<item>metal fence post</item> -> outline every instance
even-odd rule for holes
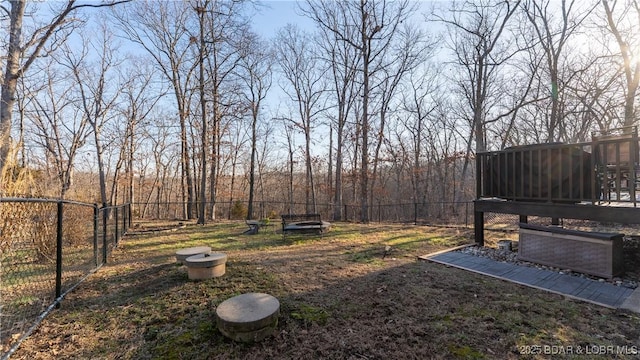
[[[94,218],[93,225],[94,229],[93,234],[94,259],[96,268],[99,266],[98,241],[99,218],[98,204],[94,204],[93,210]]]
[[[467,228],[469,227],[468,223],[469,207],[469,203],[467,202],[465,202],[465,227]]]
[[[122,212],[122,218],[123,216],[122,223],[122,234],[124,235],[129,227],[129,220],[131,217],[129,214],[129,210],[131,209],[129,204],[126,204]]]
[[[115,246],[118,246],[119,240],[119,210],[118,212],[119,208],[118,206],[114,207],[115,215],[114,213],[115,223],[115,228],[114,232],[115,240]]]
[[[58,200],[57,205],[57,222],[56,245],[56,281],[55,298],[57,299],[61,296],[62,292],[62,257],[63,235],[63,202]],[[59,307],[59,303],[57,306]]]
[[[106,204],[103,204],[101,210],[102,211],[103,227],[102,231],[103,233],[103,264],[107,263],[108,244],[107,235],[108,235],[107,228],[107,220],[108,222]]]
[[[418,206],[417,202],[414,202],[414,225],[417,225],[417,217],[418,217],[417,213],[418,209]]]

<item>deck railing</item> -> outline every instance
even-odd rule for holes
[[[571,144],[554,143],[519,146],[498,151],[478,153],[476,158],[477,174],[477,199],[494,198],[519,201],[571,203],[587,202],[591,203],[616,202],[637,203],[640,183],[638,143],[637,132],[633,131],[617,135],[595,136],[591,142]]]

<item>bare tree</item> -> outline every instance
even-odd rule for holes
[[[256,159],[258,174],[258,187],[260,195],[260,201],[275,200],[269,190],[267,182],[271,180],[267,173],[271,167],[273,167],[277,156],[273,150],[275,149],[275,144],[273,141],[274,136],[277,129],[273,121],[264,121],[259,124],[260,126],[257,131],[258,144],[256,145],[257,149],[257,161]],[[271,196],[268,200],[267,195],[271,195]]]
[[[206,26],[201,47],[206,47],[206,65],[207,90],[205,94],[210,107],[209,125],[203,124],[210,131],[203,131],[202,137],[203,149],[207,149],[210,160],[209,209],[211,219],[215,219],[215,208],[217,200],[218,184],[218,177],[224,170],[221,165],[223,160],[221,152],[221,147],[225,134],[225,121],[231,122],[241,117],[247,111],[241,101],[242,97],[236,70],[241,60],[241,53],[246,38],[251,37],[247,20],[243,15],[245,3],[236,1],[217,1],[211,2],[204,6],[207,16],[204,20]],[[205,203],[205,191],[201,189],[201,203],[203,208]],[[204,161],[201,184],[205,185],[205,163]],[[203,137],[208,135],[208,141]]]
[[[319,45],[324,54],[323,59],[329,66],[331,75],[330,90],[327,94],[329,104],[334,103],[335,107],[330,107],[327,112],[332,120],[330,127],[330,155],[333,150],[334,128],[335,130],[335,156],[329,156],[329,181],[331,181],[332,165],[335,157],[335,173],[333,191],[333,221],[343,220],[343,179],[345,148],[348,120],[360,89],[356,79],[358,68],[358,62],[360,58],[358,50],[345,41],[341,41],[337,33],[325,27],[319,27],[320,37]],[[354,38],[356,29],[345,27],[344,32],[352,31],[352,34],[340,34],[349,38]],[[338,12],[326,13],[327,16],[338,16]],[[326,19],[333,23],[338,23],[340,19]]]
[[[546,71],[550,81],[550,110],[547,123],[547,141],[556,141],[560,136],[558,130],[563,119],[561,96],[564,86],[568,83],[568,79],[561,79],[561,61],[566,54],[568,41],[578,30],[588,16],[593,11],[594,6],[584,9],[580,8],[581,2],[574,0],[561,0],[559,10],[555,1],[546,0],[540,1],[527,0],[522,3],[522,7],[531,24],[538,41],[538,45],[544,50],[544,57],[546,64]]]
[[[248,132],[243,121],[235,121],[228,124],[228,128],[226,130],[228,140],[226,144],[228,156],[226,156],[226,162],[224,167],[228,170],[230,166],[231,171],[228,190],[229,204],[233,204],[235,200],[237,170],[243,154],[241,151],[245,144],[250,141],[247,134]],[[229,208],[228,219],[231,219],[231,205]]]
[[[640,82],[640,59],[638,53],[640,50],[640,37],[638,33],[638,28],[640,25],[640,4],[636,1],[625,1],[620,4],[617,0],[612,1],[602,0],[602,4],[605,11],[609,31],[614,37],[619,48],[626,85],[624,108],[624,119],[623,126],[628,127],[636,123],[635,108],[635,100]],[[622,6],[622,9],[615,9],[618,5]]]
[[[436,14],[436,19],[452,27],[450,48],[454,51],[456,65],[461,67],[463,72],[457,83],[464,97],[464,101],[470,105],[471,119],[471,135],[468,141],[468,153],[470,152],[472,141],[475,140],[475,151],[480,152],[486,150],[485,129],[487,121],[486,116],[491,86],[495,86],[495,78],[500,65],[513,55],[514,51],[504,44],[503,37],[510,19],[518,8],[519,1],[515,2],[485,0],[481,1],[465,1],[460,4],[454,4],[449,12],[450,19]]]
[[[109,204],[110,197],[107,193],[106,175],[107,165],[104,158],[105,154],[103,144],[102,131],[104,126],[114,112],[121,89],[117,82],[119,77],[115,70],[121,65],[121,60],[116,55],[115,43],[107,26],[104,22],[98,32],[98,37],[92,42],[83,39],[84,48],[92,47],[96,54],[96,62],[89,59],[87,50],[81,52],[81,57],[69,51],[65,53],[64,65],[68,67],[79,93],[80,108],[90,125],[92,130],[97,163],[100,187],[100,200],[103,205]]]
[[[13,0],[8,2],[8,7],[4,5],[0,6],[0,11],[4,12],[9,18],[9,39],[6,56],[0,56],[5,62],[0,94],[0,171],[4,170],[9,152],[12,123],[12,115],[16,99],[16,88],[18,81],[29,69],[37,58],[45,54],[52,54],[59,45],[65,41],[67,36],[79,22],[77,18],[70,17],[77,9],[89,7],[95,8],[115,5],[130,0],[120,1],[111,1],[99,4],[91,3],[77,4],[75,0],[69,0],[59,8],[51,8],[51,20],[43,22],[47,25],[36,28],[30,33],[23,33],[23,25],[27,0]]]
[[[437,70],[430,68],[422,69],[427,76],[422,76],[422,71],[412,71],[409,83],[404,87],[402,106],[406,114],[404,121],[400,121],[404,130],[396,130],[397,141],[389,146],[389,152],[397,145],[401,150],[399,158],[404,160],[402,168],[408,167],[412,191],[412,198],[414,202],[424,202],[427,195],[424,185],[425,161],[426,155],[423,147],[426,143],[427,133],[431,133],[430,129],[441,128],[437,126],[431,126],[428,120],[436,110],[440,102],[441,88],[437,82]],[[408,140],[401,135],[404,131],[408,132]]]
[[[371,180],[371,188],[375,190],[376,182],[379,176],[379,168],[381,151],[386,133],[385,128],[389,116],[393,114],[392,107],[396,108],[401,106],[392,106],[392,102],[396,99],[401,85],[409,73],[433,55],[434,41],[412,25],[405,25],[398,29],[399,33],[397,41],[390,47],[387,55],[389,59],[376,74],[377,84],[376,90],[379,94],[376,98],[378,105],[379,122],[376,128],[375,147],[373,159],[373,176]],[[374,192],[372,190],[370,203],[373,203]]]
[[[55,62],[50,60],[41,69],[47,80],[46,87],[41,91],[31,94],[31,108],[27,116],[32,125],[30,133],[33,141],[45,151],[46,165],[53,165],[54,174],[60,184],[58,195],[62,200],[73,183],[75,161],[91,132],[87,117],[74,106],[75,101],[73,84],[66,81],[68,74],[60,67],[56,67]]]
[[[251,149],[249,177],[249,190],[247,220],[253,219],[254,215],[255,176],[257,161],[258,120],[261,113],[261,107],[266,96],[272,84],[272,64],[274,60],[273,55],[268,47],[264,46],[264,42],[258,35],[252,34],[247,34],[246,42],[243,47],[240,66],[242,70],[241,77],[245,85],[245,90],[244,94],[246,103],[250,107],[251,125],[251,133],[250,137]]]
[[[129,58],[131,66],[126,69],[125,77],[126,81],[122,86],[123,103],[121,107],[121,112],[124,122],[124,132],[121,137],[120,154],[119,159],[125,162],[126,192],[125,201],[134,204],[135,202],[134,181],[134,163],[138,149],[141,145],[140,129],[145,127],[149,117],[160,99],[165,95],[167,89],[159,88],[154,88],[152,83],[156,74],[155,69],[150,66],[141,58]],[[113,179],[117,179],[116,173]]]
[[[400,25],[407,19],[413,9],[409,1],[388,2],[384,0],[364,0],[349,2],[337,2],[322,0],[310,1],[303,13],[315,21],[318,26],[333,33],[339,41],[347,43],[357,51],[360,57],[358,69],[358,78],[361,82],[362,110],[362,115],[359,119],[360,151],[361,156],[359,177],[361,214],[359,219],[364,223],[369,222],[370,160],[370,139],[371,121],[370,116],[373,112],[370,102],[373,97],[372,88],[376,86],[372,83],[375,72],[384,68],[383,60],[389,48],[395,39]]]
[[[197,64],[192,57],[190,47],[195,38],[187,31],[191,24],[193,14],[188,4],[181,2],[173,2],[141,1],[124,8],[115,15],[122,30],[128,39],[139,45],[150,55],[164,77],[170,82],[176,103],[180,129],[182,185],[183,218],[192,218],[195,201],[194,179],[191,166],[192,162],[188,142],[188,125],[187,120],[190,107],[190,98],[191,84]]]
[[[293,25],[288,25],[279,31],[275,44],[279,66],[285,79],[286,83],[281,85],[288,96],[297,106],[297,119],[290,119],[297,129],[303,133],[305,140],[305,166],[306,176],[305,197],[306,209],[308,213],[317,212],[315,181],[313,177],[311,147],[313,139],[312,131],[318,122],[318,115],[323,111],[322,96],[325,91],[325,85],[324,81],[325,71],[321,66],[320,60],[316,54],[311,36]]]
[[[293,125],[289,120],[285,120],[283,126],[286,137],[287,142],[288,158],[288,186],[287,197],[289,205],[288,208],[288,214],[292,214],[294,207],[294,170],[295,160],[294,155],[295,145],[295,141]]]
[[[198,22],[199,28],[197,40],[198,46],[197,54],[198,72],[198,88],[200,108],[201,124],[201,164],[200,200],[200,204],[198,208],[198,213],[197,224],[205,224],[207,172],[208,144],[209,135],[207,131],[208,118],[207,117],[207,108],[205,92],[205,84],[207,79],[205,77],[205,58],[208,54],[206,43],[205,25],[205,15],[210,1],[204,0],[203,3],[198,3],[195,8],[198,18]]]
[[[172,130],[173,127],[166,113],[159,113],[151,118],[151,126],[144,128],[144,137],[148,140],[149,151],[153,160],[153,167],[154,173],[151,177],[152,183],[147,186],[147,194],[140,215],[142,217],[149,213],[150,203],[153,199],[155,191],[155,199],[157,203],[156,216],[160,218],[160,203],[171,201],[168,195],[169,189],[171,186],[172,169],[179,167],[180,151],[179,147],[174,145],[172,140],[176,135]],[[143,188],[145,179],[144,174],[141,174],[139,188]]]
[[[459,184],[460,188],[457,193],[462,194],[469,169],[475,142],[475,153],[488,150],[487,137],[487,126],[517,111],[521,108],[509,108],[504,105],[508,96],[525,97],[527,92],[520,94],[511,87],[511,81],[520,75],[506,71],[508,62],[522,50],[516,42],[517,36],[512,35],[517,31],[516,23],[512,28],[513,15],[517,12],[520,1],[481,0],[456,2],[450,4],[450,8],[443,14],[434,14],[435,21],[444,23],[447,27],[449,35],[447,45],[453,54],[451,78],[454,93],[461,105],[453,107],[452,112],[465,123],[463,128],[469,132],[459,135],[464,140],[465,148]]]

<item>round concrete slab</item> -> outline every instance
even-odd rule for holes
[[[193,267],[211,267],[222,264],[226,263],[227,259],[227,255],[223,253],[200,253],[186,258],[184,262],[186,266]]]
[[[275,297],[262,293],[247,293],[226,300],[217,307],[216,311],[218,328],[222,334],[236,341],[248,342],[255,341],[259,341],[272,334],[276,327],[279,314],[280,303]]]
[[[211,247],[207,246],[197,246],[199,247],[194,247],[186,248],[176,251],[176,258],[178,262],[184,263],[184,260],[189,257],[194,255],[201,254],[207,254],[211,252]]]

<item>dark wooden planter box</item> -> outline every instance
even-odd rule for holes
[[[518,258],[522,260],[598,276],[608,278],[620,275],[624,272],[623,255],[623,234],[615,233],[605,233],[578,231],[554,227],[550,227],[526,224],[520,224],[518,251]]]

